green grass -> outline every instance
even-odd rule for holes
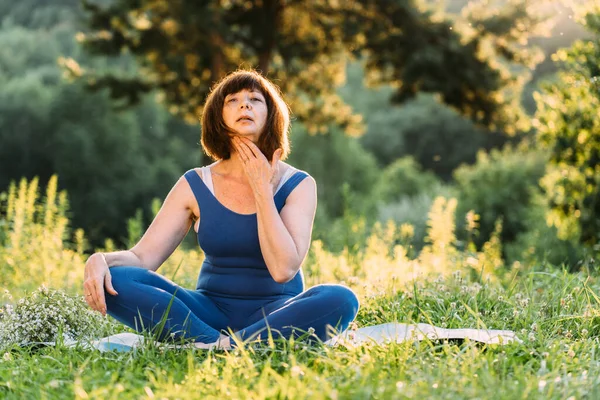
[[[94,351],[60,346],[34,349],[11,348],[0,352],[0,399],[65,398],[137,399],[142,398],[220,399],[311,398],[486,398],[503,399],[528,398],[600,398],[600,358],[598,354],[600,331],[600,306],[598,272],[572,274],[549,266],[515,264],[510,268],[503,264],[498,232],[477,252],[470,243],[458,248],[455,233],[455,200],[436,198],[428,216],[427,243],[420,253],[412,257],[403,226],[376,224],[364,238],[359,221],[349,221],[348,230],[357,236],[357,245],[338,254],[328,251],[320,241],[314,241],[303,267],[307,287],[320,283],[342,283],[355,290],[362,304],[356,323],[360,327],[389,322],[427,323],[446,328],[486,328],[514,330],[522,341],[502,346],[463,342],[407,342],[382,346],[370,344],[355,348],[334,348],[289,341],[231,351],[170,350],[150,345],[128,353]],[[65,212],[66,194],[57,197],[55,179],[42,200],[38,200],[36,180],[11,187],[6,202],[6,219],[0,219],[0,292],[8,289],[13,296],[12,303],[43,283],[73,295],[82,293],[85,238],[80,230],[71,237]],[[178,249],[158,271],[184,287],[193,287],[204,255],[199,251]],[[107,335],[124,329],[114,324],[105,327]],[[587,261],[580,263],[584,271],[594,265]],[[108,242],[105,251],[113,249]]]
[[[0,358],[0,397],[9,399],[36,398],[280,398],[548,398],[596,398],[600,393],[598,338],[600,331],[600,305],[597,278],[582,274],[571,274],[558,270],[516,273],[493,283],[468,280],[457,274],[444,278],[424,280],[401,291],[367,295],[363,299],[357,322],[361,326],[393,321],[406,322],[423,322],[450,328],[483,327],[514,330],[523,341],[502,346],[463,342],[408,342],[383,346],[368,344],[354,349],[308,346],[299,342],[278,342],[271,346],[250,347],[229,352],[194,350],[166,350],[150,346],[126,353],[101,352],[71,348],[13,349]]]

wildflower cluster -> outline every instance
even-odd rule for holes
[[[81,297],[71,296],[62,291],[49,289],[45,286],[41,286],[31,294],[19,300],[14,306],[6,304],[0,319],[0,349],[13,345],[21,345],[33,342],[41,342],[56,341],[60,339],[69,340],[84,339],[100,335],[107,323],[102,316],[89,309]]]

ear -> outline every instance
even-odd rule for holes
[[[275,167],[280,159],[283,151],[281,148],[279,148],[274,152],[272,160],[272,167]]]

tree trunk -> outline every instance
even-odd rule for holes
[[[264,35],[262,45],[258,50],[258,67],[264,75],[268,74],[270,64],[275,46],[276,35],[280,27],[280,21],[283,9],[283,5],[281,0],[264,0],[263,5],[263,18],[264,24],[262,27]]]

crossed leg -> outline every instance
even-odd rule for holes
[[[180,287],[171,281],[156,273],[142,268],[124,266],[111,268],[113,286],[119,295],[115,296],[105,293],[108,314],[124,324],[140,332],[147,330],[161,330],[157,332],[159,340],[178,339],[190,339],[197,343],[211,345],[224,338],[217,328],[224,328],[230,325],[229,317],[207,296],[201,293]],[[333,328],[340,332],[346,329],[358,312],[359,304],[357,297],[350,289],[341,285],[328,284],[315,286],[291,298],[285,298],[269,303],[247,318],[248,326],[233,333],[237,338],[243,341],[266,338],[269,330],[273,338],[294,336],[298,337],[312,330],[315,336],[324,341],[330,338]],[[229,340],[219,342],[229,348]]]
[[[270,331],[273,338],[283,337],[285,338],[298,337],[314,329],[313,334],[321,340],[326,341],[334,334],[345,330],[356,316],[359,306],[359,302],[355,294],[345,286],[333,284],[323,284],[312,287],[292,298],[284,299],[273,302],[255,313],[248,319],[256,321],[248,326],[234,333],[241,340],[252,340],[258,338],[265,339]]]
[[[129,267],[123,266],[110,268],[113,286],[119,294],[115,296],[105,293],[108,314],[122,323],[140,332],[147,330],[161,330],[157,332],[159,340],[178,339],[190,339],[202,343],[215,343],[222,335],[213,327],[226,326],[228,317],[211,301],[209,297],[198,292],[183,288],[158,274],[139,267]]]

